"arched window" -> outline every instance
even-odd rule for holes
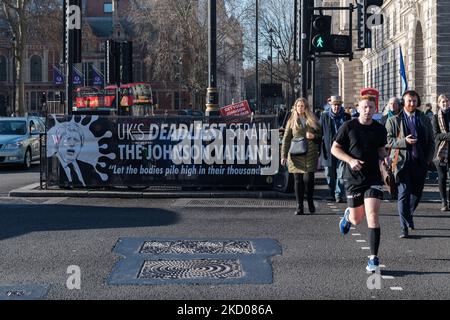
[[[35,55],[31,57],[30,62],[30,78],[31,82],[42,82],[42,60],[40,56]]]
[[[0,81],[7,81],[7,60],[5,56],[1,55],[0,56]]]

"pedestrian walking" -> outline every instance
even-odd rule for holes
[[[340,232],[344,235],[348,233],[352,225],[359,225],[366,216],[369,233],[371,255],[366,268],[368,272],[375,272],[379,266],[379,260],[378,256],[381,236],[381,230],[379,220],[379,212],[383,195],[383,186],[380,168],[380,161],[389,162],[386,150],[387,136],[385,127],[373,119],[376,109],[376,99],[372,96],[362,96],[358,108],[359,118],[346,122],[338,132],[332,148],[332,154],[346,164],[344,176],[346,184],[348,206],[339,224]]]
[[[401,103],[399,99],[395,97],[394,97],[389,100],[387,105],[385,107],[382,118],[381,117],[380,123],[385,126],[387,122],[388,119],[393,117],[399,114],[401,110]]]
[[[287,165],[289,172],[294,174],[295,182],[295,192],[297,203],[296,215],[304,215],[304,195],[306,191],[308,207],[310,213],[315,213],[315,207],[313,199],[314,191],[315,173],[317,170],[317,166],[319,154],[319,147],[322,137],[321,127],[313,112],[307,100],[303,98],[299,98],[295,103],[291,112],[291,116],[287,124],[282,145],[282,158],[281,163],[283,166]],[[305,154],[301,155],[294,155],[290,154],[291,145],[294,138],[306,138],[307,142],[307,150]]]
[[[433,108],[431,103],[427,103],[425,106],[423,111],[425,115],[429,117],[430,119],[430,121],[432,121],[434,113],[433,112]]]
[[[438,173],[438,181],[441,199],[442,202],[441,211],[450,211],[450,191],[447,185],[449,166],[449,155],[450,133],[449,129],[450,117],[450,101],[446,95],[443,94],[438,97],[438,111],[436,115],[434,115],[432,123],[435,142],[435,152],[433,160]]]
[[[325,169],[325,174],[330,191],[331,198],[338,203],[343,203],[345,196],[345,187],[342,175],[343,168],[343,164],[331,154],[331,150],[335,136],[342,125],[351,118],[349,114],[347,114],[342,106],[343,102],[341,96],[332,96],[330,101],[331,107],[329,111],[325,111],[321,116],[320,123],[323,133],[322,156],[322,164]]]
[[[391,157],[394,161],[393,168],[398,188],[398,210],[400,218],[401,232],[400,238],[408,238],[409,234],[409,230],[414,230],[415,226],[413,216],[420,202],[422,195],[428,167],[432,162],[434,151],[434,146],[433,131],[430,119],[422,112],[418,109],[421,104],[420,97],[416,91],[406,91],[403,96],[404,104],[403,110],[395,117],[389,119],[386,125],[388,136],[388,144],[391,149]]]

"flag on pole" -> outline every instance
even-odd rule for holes
[[[102,73],[94,66],[92,66],[92,72],[93,84],[94,86],[98,86],[103,87],[104,85],[104,77]]]
[[[53,80],[55,85],[63,85],[64,83],[64,77],[61,71],[55,66],[53,66]]]
[[[403,56],[402,49],[400,46],[400,73],[402,81],[402,96],[404,92],[408,90],[408,85],[406,73],[404,61]]]
[[[82,73],[75,67],[73,69],[73,85],[83,85],[83,78],[84,78]]]

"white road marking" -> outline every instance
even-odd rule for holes
[[[396,279],[392,276],[382,276],[382,279],[387,280],[393,280]]]
[[[45,205],[52,205],[60,203],[68,199],[67,197],[65,198],[53,198],[48,200],[43,203]]]
[[[354,233],[354,234],[351,235],[353,236],[360,236],[362,235],[358,233]]]
[[[370,247],[362,247],[362,250],[370,250]]]
[[[357,240],[357,243],[366,243],[366,240]]]
[[[403,288],[399,287],[391,287],[390,289],[393,291],[403,291]]]

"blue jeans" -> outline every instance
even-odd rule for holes
[[[343,174],[344,164],[341,160],[337,160],[335,165],[331,167],[325,167],[325,174],[328,185],[331,193],[331,197],[333,197],[336,199],[345,199],[345,186],[343,178]]]
[[[419,204],[423,193],[426,174],[426,169],[422,168],[416,161],[408,161],[402,171],[400,172],[399,177],[400,182],[398,185],[398,210],[400,219],[400,223],[402,231],[406,231],[410,227],[414,227],[413,215]]]

